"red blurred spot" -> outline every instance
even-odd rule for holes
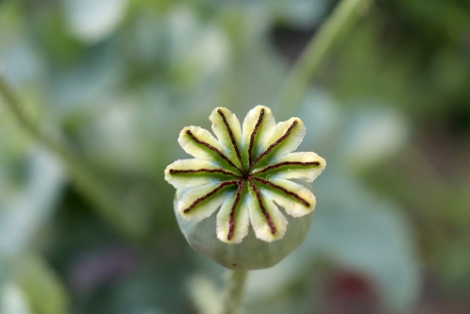
[[[354,273],[339,273],[334,276],[331,282],[329,290],[329,294],[333,297],[341,298],[346,299],[354,299],[361,298],[369,296],[373,296],[373,290],[370,284],[366,279],[359,275]]]
[[[372,284],[363,275],[356,273],[343,271],[333,274],[329,282],[326,287],[326,297],[324,307],[321,312],[326,314],[380,314],[384,313],[378,301],[377,295]]]

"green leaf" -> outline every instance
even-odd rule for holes
[[[11,267],[14,273],[13,277],[15,281],[22,290],[35,314],[67,314],[68,298],[65,288],[53,272],[39,256],[28,254],[24,254],[12,260]]]

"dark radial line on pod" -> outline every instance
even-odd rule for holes
[[[277,233],[277,229],[272,220],[272,218],[267,211],[262,201],[262,197],[260,192],[256,187],[254,183],[250,180],[249,181],[248,181],[251,187],[255,194],[262,213],[266,219],[269,227],[270,228],[273,235]]]
[[[320,166],[320,162],[316,161],[312,162],[291,162],[285,161],[287,162],[283,162],[269,166],[253,173],[251,174],[253,175],[266,172],[271,170],[279,168],[285,166]]]
[[[262,122],[265,112],[265,110],[261,108],[260,113],[252,133],[250,137],[250,140],[248,152],[248,159],[249,157],[248,163],[251,163],[253,158],[253,150],[255,137],[259,130],[259,128]]]
[[[236,142],[234,136],[233,132],[227,120],[225,115],[220,108],[219,110],[218,108],[218,113],[221,117],[224,123],[230,138],[232,144],[236,153],[237,157],[240,162],[240,164],[243,164],[242,161],[240,152]]]
[[[310,207],[310,203],[299,195],[291,191],[290,191],[283,187],[273,183],[267,180],[261,178],[255,177],[252,178],[263,184],[271,187],[281,191],[286,194],[292,196],[305,205],[305,206]]]
[[[274,148],[282,143],[291,133],[293,129],[298,123],[298,122],[296,119],[289,127],[283,136],[282,136],[267,148],[265,152],[262,153],[255,161],[251,163],[249,168],[252,169],[253,166],[263,158],[271,152]]]
[[[235,229],[235,217],[236,209],[239,203],[241,198],[241,194],[244,186],[244,180],[239,180],[238,183],[238,187],[236,197],[231,209],[231,211],[229,217],[229,232],[227,238],[227,240],[231,240],[233,238],[233,234]]]
[[[209,198],[218,192],[225,187],[230,185],[237,184],[238,181],[237,180],[233,180],[231,181],[227,181],[223,182],[220,184],[218,186],[208,193],[198,198],[187,208],[183,210],[183,213],[187,213],[193,209],[201,202]]]
[[[239,177],[237,174],[227,171],[220,169],[210,169],[203,168],[199,169],[183,170],[174,169],[170,169],[170,174],[175,175],[182,174],[186,174],[205,173],[220,173],[226,175],[230,175],[235,177]]]
[[[189,130],[187,130],[186,133],[190,138],[198,144],[202,145],[213,151],[232,166],[233,167],[237,169],[238,171],[242,172],[240,168],[235,165],[232,161],[219,150],[215,147],[211,145],[206,142],[202,141],[195,137],[193,133]]]

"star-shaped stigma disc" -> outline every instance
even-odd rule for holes
[[[294,179],[311,182],[322,172],[326,165],[325,160],[313,152],[292,152],[299,146],[305,135],[305,126],[299,118],[292,118],[284,122],[276,123],[270,109],[263,106],[257,106],[248,113],[242,125],[234,114],[224,107],[215,108],[210,117],[215,138],[208,130],[195,126],[186,127],[181,131],[178,141],[181,146],[193,159],[178,160],[167,167],[165,171],[165,179],[179,191],[175,205],[177,214],[189,222],[198,222],[207,218],[216,212],[216,229],[214,233],[220,241],[227,243],[241,243],[248,234],[251,225],[257,238],[263,241],[270,242],[284,238],[288,222],[284,213],[293,217],[302,217],[312,212],[316,203],[315,195],[306,187],[290,180]]]
[[[313,211],[316,201],[312,192],[306,187],[290,180],[295,179],[311,182],[322,172],[326,164],[324,159],[312,152],[293,152],[299,145],[305,135],[305,126],[299,118],[292,118],[284,122],[276,123],[270,109],[263,106],[257,106],[249,112],[241,126],[236,116],[226,108],[221,107],[214,109],[209,119],[212,123],[212,129],[216,138],[208,130],[195,126],[188,126],[181,131],[178,141],[182,148],[195,158],[179,160],[169,165],[165,171],[165,179],[180,192],[176,204],[176,212],[184,219],[190,222],[196,222],[207,218],[217,211],[216,235],[219,240],[228,243],[240,243],[247,235],[251,224],[257,239],[269,242],[282,239],[286,231],[288,221],[279,207],[283,209],[285,213],[294,217],[301,217]]]

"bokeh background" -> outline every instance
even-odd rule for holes
[[[301,52],[338,3],[332,0],[196,0],[0,0],[0,73],[19,98],[26,113],[48,133],[62,139],[97,175],[92,189],[73,184],[79,174],[71,172],[56,154],[29,135],[0,98],[0,314],[107,314],[217,313],[224,270],[191,250],[178,230],[172,207],[174,189],[162,179],[165,165],[186,156],[176,141],[179,131],[188,124],[210,128],[208,117],[214,106],[227,106],[241,118],[256,104],[270,105],[278,121],[297,115],[306,123],[308,134],[300,150],[313,150],[328,160],[328,169],[312,184],[318,199],[314,223],[306,240],[297,251],[272,269],[251,272],[244,300],[245,313],[391,314],[396,313],[437,314],[469,313],[470,301],[470,2],[466,0],[377,0],[329,56],[299,102],[282,109],[276,104],[280,89]]]

